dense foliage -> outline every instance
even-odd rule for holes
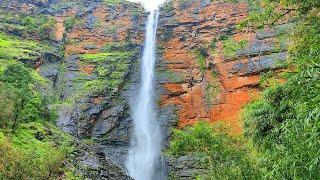
[[[1,98],[0,107],[4,108],[0,115],[0,128],[10,128],[14,130],[20,122],[27,122],[40,121],[44,119],[49,120],[52,118],[51,113],[47,109],[44,99],[40,94],[35,88],[35,81],[32,76],[30,71],[21,64],[17,63],[8,66],[0,75],[0,100]]]
[[[32,73],[32,70],[17,62],[6,66],[0,74],[0,106],[1,110],[0,115],[0,179],[38,179],[55,178],[66,175],[65,172],[66,155],[72,151],[71,138],[65,135],[49,123],[55,118],[54,111],[50,110],[44,96],[36,88],[39,83]]]
[[[59,177],[71,177],[72,173],[65,173],[65,171],[70,171],[65,168],[65,158],[67,154],[73,151],[72,146],[70,146],[71,141],[70,137],[62,134],[58,129],[47,123],[24,123],[19,126],[14,133],[11,134],[0,132],[0,179],[55,179]]]
[[[287,82],[283,85],[278,84],[270,87],[265,90],[261,99],[255,101],[246,107],[244,116],[246,129],[245,133],[257,146],[261,151],[258,162],[264,164],[263,169],[267,178],[298,178],[315,179],[320,176],[318,169],[320,168],[320,163],[319,159],[320,155],[320,137],[319,133],[320,129],[320,85],[320,33],[319,29],[320,25],[320,19],[311,13],[297,25],[296,31],[294,32],[293,45],[290,49],[290,55],[289,60],[296,71],[287,74]]]
[[[194,176],[203,179],[249,179],[247,178],[254,179],[260,177],[256,170],[249,153],[250,153],[248,146],[246,146],[242,137],[231,136],[228,131],[229,128],[224,124],[217,123],[212,126],[202,120],[193,126],[185,128],[184,130],[173,130],[173,137],[168,150],[169,155],[180,156],[190,154],[197,156],[201,163],[201,167],[197,168],[203,168],[208,170],[208,174],[194,174]]]
[[[54,109],[49,108],[52,103],[53,98],[51,94],[47,89],[49,80],[41,76],[32,68],[36,62],[41,57],[44,52],[51,51],[53,48],[36,41],[26,40],[4,33],[0,33],[0,135],[0,179],[54,179],[72,176],[71,170],[65,166],[68,162],[67,157],[73,150],[73,146],[70,137],[65,135],[59,130],[52,125],[56,116]]]

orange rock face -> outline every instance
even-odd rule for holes
[[[80,21],[76,23],[72,30],[67,35],[67,39],[68,41],[65,52],[70,55],[71,54],[75,54],[96,53],[101,51],[105,45],[117,42],[120,43],[125,42],[126,39],[130,39],[132,43],[140,44],[143,40],[143,31],[138,31],[134,30],[134,25],[139,26],[137,25],[143,24],[144,18],[140,18],[140,17],[135,20],[138,22],[133,22],[132,18],[134,9],[140,13],[142,12],[141,6],[137,4],[129,8],[125,6],[115,6],[114,9],[105,5],[102,5],[94,10],[92,14],[94,22],[89,22],[90,17],[88,16],[83,17]],[[60,37],[59,31],[57,31],[57,37]],[[59,25],[59,21],[58,21],[57,28]]]
[[[170,105],[176,105],[178,108],[179,127],[193,124],[199,120],[205,120],[209,122],[223,121],[228,123],[234,132],[239,134],[242,130],[242,124],[240,120],[241,111],[246,104],[254,97],[259,96],[259,91],[257,87],[259,83],[259,73],[248,73],[238,72],[233,69],[238,65],[249,64],[253,60],[258,59],[245,56],[237,56],[231,59],[223,56],[225,50],[219,37],[226,34],[236,42],[243,40],[247,41],[250,45],[254,40],[257,34],[250,32],[239,31],[234,27],[247,16],[247,8],[246,4],[240,3],[218,3],[214,2],[203,6],[199,0],[194,3],[186,3],[185,7],[181,8],[182,1],[174,1],[173,15],[170,18],[163,16],[160,22],[159,34],[163,37],[169,28],[172,28],[171,37],[167,40],[159,40],[164,49],[161,60],[169,70],[179,75],[183,80],[179,82],[166,82],[162,84],[164,89],[168,91],[168,95],[163,95],[161,105],[163,107]],[[195,50],[201,47],[206,48],[209,52],[205,62],[205,71],[201,70]],[[217,41],[214,52],[210,52],[210,43],[215,39]]]

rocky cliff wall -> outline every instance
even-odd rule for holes
[[[60,109],[60,115],[58,121],[58,126],[70,133],[86,141],[89,147],[94,147],[93,150],[97,155],[105,158],[116,167],[123,169],[127,152],[129,146],[132,128],[129,104],[136,90],[139,86],[133,83],[139,80],[139,62],[141,54],[143,39],[145,17],[142,7],[136,4],[128,3],[110,5],[101,3],[88,7],[86,12],[79,13],[79,11],[72,9],[58,15],[57,19],[64,22],[70,19],[74,21],[73,27],[64,31],[62,41],[65,41],[65,58],[64,69],[60,75],[61,98],[68,103]],[[103,166],[104,162],[95,155],[88,159],[83,158],[82,161],[92,169],[98,172],[96,175],[88,174],[86,170],[81,170],[89,177],[96,178],[101,176],[101,174],[106,174],[105,178],[110,178],[108,172],[110,171]],[[63,30],[57,20],[56,32],[62,32]],[[58,34],[57,39],[62,38],[61,34]],[[101,166],[94,165],[98,162]],[[115,179],[120,178],[115,175]]]
[[[177,113],[179,121],[179,127],[183,127],[194,123],[199,120],[205,120],[211,122],[220,121],[225,121],[231,126],[235,133],[241,132],[240,112],[243,106],[256,96],[259,92],[259,74],[263,72],[281,67],[281,62],[285,60],[286,50],[277,37],[281,30],[264,30],[260,32],[254,32],[249,29],[239,30],[235,27],[248,16],[248,5],[244,3],[230,3],[214,2],[203,0],[180,1],[176,0],[168,3],[162,8],[159,29],[159,43],[162,53],[159,59],[159,76],[161,77],[159,82],[165,90],[161,97],[160,103],[161,107],[172,106],[178,107]]]

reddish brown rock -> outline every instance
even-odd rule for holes
[[[274,53],[270,48],[258,55],[254,54],[250,57],[245,54],[230,58],[224,57],[225,50],[222,42],[219,38],[222,36],[227,36],[237,42],[244,40],[248,42],[248,48],[254,48],[262,43],[262,48],[271,46],[274,41],[274,37],[269,37],[257,42],[257,34],[249,31],[239,31],[235,28],[238,23],[246,18],[247,14],[247,5],[243,3],[224,3],[214,2],[203,6],[200,1],[191,2],[179,1],[174,1],[174,7],[171,12],[172,16],[164,15],[161,20],[159,30],[160,37],[168,36],[168,29],[172,28],[171,33],[169,38],[162,38],[160,42],[165,49],[162,55],[163,63],[167,68],[176,73],[183,78],[183,82],[179,82],[178,84],[166,83],[162,85],[169,93],[169,95],[164,95],[160,104],[164,107],[171,105],[175,105],[179,107],[178,114],[180,128],[194,123],[199,120],[205,120],[210,122],[223,121],[228,123],[232,128],[235,133],[241,132],[242,128],[240,118],[242,108],[254,97],[260,93],[256,86],[259,84],[259,72],[272,67],[254,69],[251,62],[262,62],[260,56]],[[206,68],[205,72],[201,72],[195,52],[200,46],[209,50],[209,55],[206,59]],[[210,52],[209,44],[215,39],[217,40],[214,54]],[[268,67],[273,60],[266,58],[264,62]],[[212,84],[218,91],[207,92]],[[212,76],[213,71],[217,77]],[[181,3],[185,3],[182,7]]]

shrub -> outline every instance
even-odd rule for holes
[[[76,18],[74,17],[67,17],[66,19],[65,17],[63,24],[64,22],[64,26],[66,30],[66,31],[70,31],[74,26],[76,22]]]
[[[68,170],[64,165],[65,163],[66,154],[74,150],[73,149],[70,143],[70,137],[62,135],[60,131],[48,124],[47,125],[39,123],[30,123],[26,124],[21,124],[13,134],[5,134],[0,132],[0,179],[56,179],[62,176],[64,172]]]
[[[319,134],[320,126],[320,111],[319,107],[320,103],[320,86],[320,54],[319,17],[315,16],[310,9],[310,14],[305,14],[303,18],[298,14],[300,18],[291,37],[292,42],[289,48],[289,59],[295,71],[287,74],[287,80],[284,84],[269,87],[263,92],[263,96],[259,99],[249,104],[244,110],[245,133],[248,138],[253,140],[256,147],[260,152],[257,157],[258,165],[259,163],[264,177],[268,179],[317,179],[320,175],[318,170],[320,167],[320,148]],[[302,9],[307,1],[296,4],[299,11]]]
[[[171,155],[180,155],[192,154],[200,157],[202,161],[203,167],[198,168],[202,168],[210,170],[207,175],[195,174],[198,178],[211,179],[244,179],[257,178],[258,174],[254,167],[249,154],[248,148],[244,140],[240,137],[234,137],[229,135],[229,128],[225,125],[221,123],[217,123],[212,126],[202,120],[192,127],[188,127],[182,130],[174,130],[173,135],[168,152]]]

